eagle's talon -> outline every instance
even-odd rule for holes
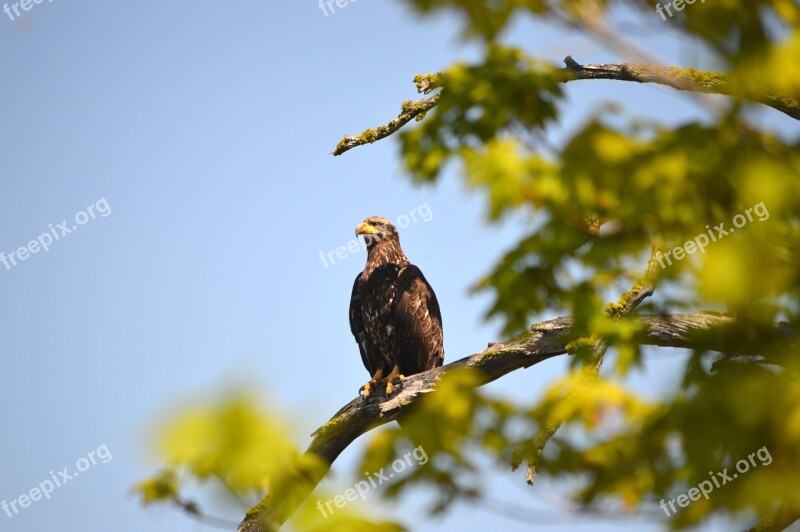
[[[394,392],[394,386],[395,382],[402,383],[405,378],[405,376],[400,373],[398,364],[397,366],[396,364],[390,373],[384,380],[386,384],[386,395],[389,396]]]
[[[374,385],[376,387],[381,383],[383,370],[379,369],[372,378],[372,379],[362,386],[359,390],[359,394],[366,398],[370,396],[371,390]]]
[[[394,389],[394,383],[392,382],[388,382],[386,386],[386,395],[389,396],[393,393]],[[397,381],[398,383],[402,383],[402,378],[398,378]]]

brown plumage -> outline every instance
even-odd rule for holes
[[[356,228],[356,235],[365,235],[368,253],[365,269],[355,278],[350,305],[350,326],[358,344],[363,363],[372,378],[362,389],[367,397],[374,385],[385,384],[387,394],[391,395],[396,381],[402,381],[403,377],[425,371],[442,365],[444,357],[441,313],[435,293],[419,269],[406,258],[401,248],[396,228],[387,219],[380,217],[369,217]]]

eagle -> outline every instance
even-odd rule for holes
[[[443,365],[444,358],[442,321],[439,304],[434,291],[418,267],[410,263],[402,250],[395,226],[386,218],[374,216],[365,219],[356,227],[356,236],[364,235],[368,255],[364,270],[358,274],[353,285],[349,311],[350,327],[358,345],[363,363],[372,378],[359,390],[367,398],[375,387],[385,385],[386,395],[391,395],[396,384],[408,376]]]

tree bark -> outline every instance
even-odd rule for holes
[[[270,490],[270,494],[248,512],[238,528],[239,532],[263,532],[278,529],[294,512],[325,476],[335,460],[356,438],[372,429],[395,419],[410,408],[427,393],[433,392],[444,374],[461,369],[471,368],[479,371],[483,384],[496,380],[509,373],[567,353],[565,345],[576,339],[572,329],[573,320],[568,317],[561,317],[533,325],[530,330],[505,342],[492,344],[485,350],[438,368],[406,378],[400,390],[393,396],[378,395],[367,398],[358,397],[342,408],[324,425],[315,431],[306,454],[322,465],[276,479]],[[642,315],[630,318],[639,321],[642,327],[639,342],[644,345],[678,348],[713,350],[732,355],[754,355],[764,353],[763,343],[742,341],[736,333],[742,328],[735,317],[711,312],[698,312],[690,314],[662,315]],[[782,326],[775,326],[771,332],[773,338],[794,339],[794,332]]]
[[[797,98],[775,93],[756,94],[737,90],[727,74],[679,67],[664,67],[646,64],[593,64],[581,65],[568,55],[564,60],[565,68],[561,69],[563,76],[562,83],[579,80],[595,80],[599,79],[645,83],[653,83],[671,87],[679,90],[707,94],[717,94],[742,98],[771,107],[795,119],[800,121],[800,102]],[[401,114],[386,124],[366,130],[359,135],[347,135],[341,139],[332,153],[336,157],[353,148],[380,140],[393,134],[412,120],[421,120],[425,114],[436,106],[442,92],[415,102],[404,102]],[[419,92],[428,92],[442,86],[431,87],[423,82],[428,78],[418,75],[415,79]],[[444,82],[441,74],[434,74],[427,77],[436,77],[439,84]]]

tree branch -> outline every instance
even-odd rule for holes
[[[395,419],[410,408],[427,393],[433,392],[444,374],[461,369],[471,368],[479,371],[483,384],[496,380],[511,372],[566,353],[566,345],[575,339],[571,317],[561,317],[533,325],[530,330],[505,342],[490,345],[486,350],[435,369],[406,378],[398,393],[388,398],[384,396],[358,397],[338,411],[330,421],[315,431],[305,455],[319,460],[323,465],[276,479],[267,497],[249,511],[239,526],[239,532],[263,532],[278,529],[294,512],[325,476],[334,461],[356,438],[372,429]],[[741,354],[759,354],[762,346],[753,339],[749,344],[736,336],[741,327],[736,318],[716,313],[700,312],[692,314],[636,317],[642,327],[640,342],[645,345],[685,348],[696,348]],[[794,338],[794,332],[776,325],[772,335],[784,338]]]
[[[560,70],[564,75],[562,83],[579,80],[595,80],[600,79],[660,84],[684,91],[707,94],[715,94],[739,97],[771,107],[795,119],[800,121],[800,99],[775,93],[759,94],[748,93],[737,90],[731,83],[728,75],[709,71],[700,71],[691,68],[665,67],[646,64],[593,64],[581,65],[568,55],[564,60],[566,67]],[[389,136],[399,130],[413,119],[420,120],[439,103],[441,92],[433,96],[416,101],[403,101],[401,114],[386,124],[366,130],[359,135],[347,135],[342,138],[332,153],[336,157],[355,147],[375,142]],[[433,88],[441,87],[443,77],[440,73],[426,76],[416,76],[415,81],[420,92],[430,92]]]
[[[800,121],[800,101],[796,98],[792,98],[772,93],[763,95],[745,93],[735,89],[730,82],[729,76],[719,73],[686,68],[657,66],[645,64],[638,65],[630,64],[596,64],[580,65],[569,55],[564,61],[566,65],[565,72],[569,76],[565,81],[599,79],[660,84],[684,91],[740,97],[769,106],[795,119]]]
[[[784,530],[800,519],[800,513],[789,510],[781,506],[778,511],[761,521],[756,525],[748,530],[747,532],[779,532]]]
[[[335,157],[355,147],[369,143],[373,143],[386,137],[396,132],[413,119],[420,120],[425,117],[425,113],[437,105],[441,95],[441,91],[436,95],[413,102],[411,101],[403,102],[401,113],[394,119],[389,122],[374,129],[370,128],[356,136],[346,136],[341,139],[332,153]]]

